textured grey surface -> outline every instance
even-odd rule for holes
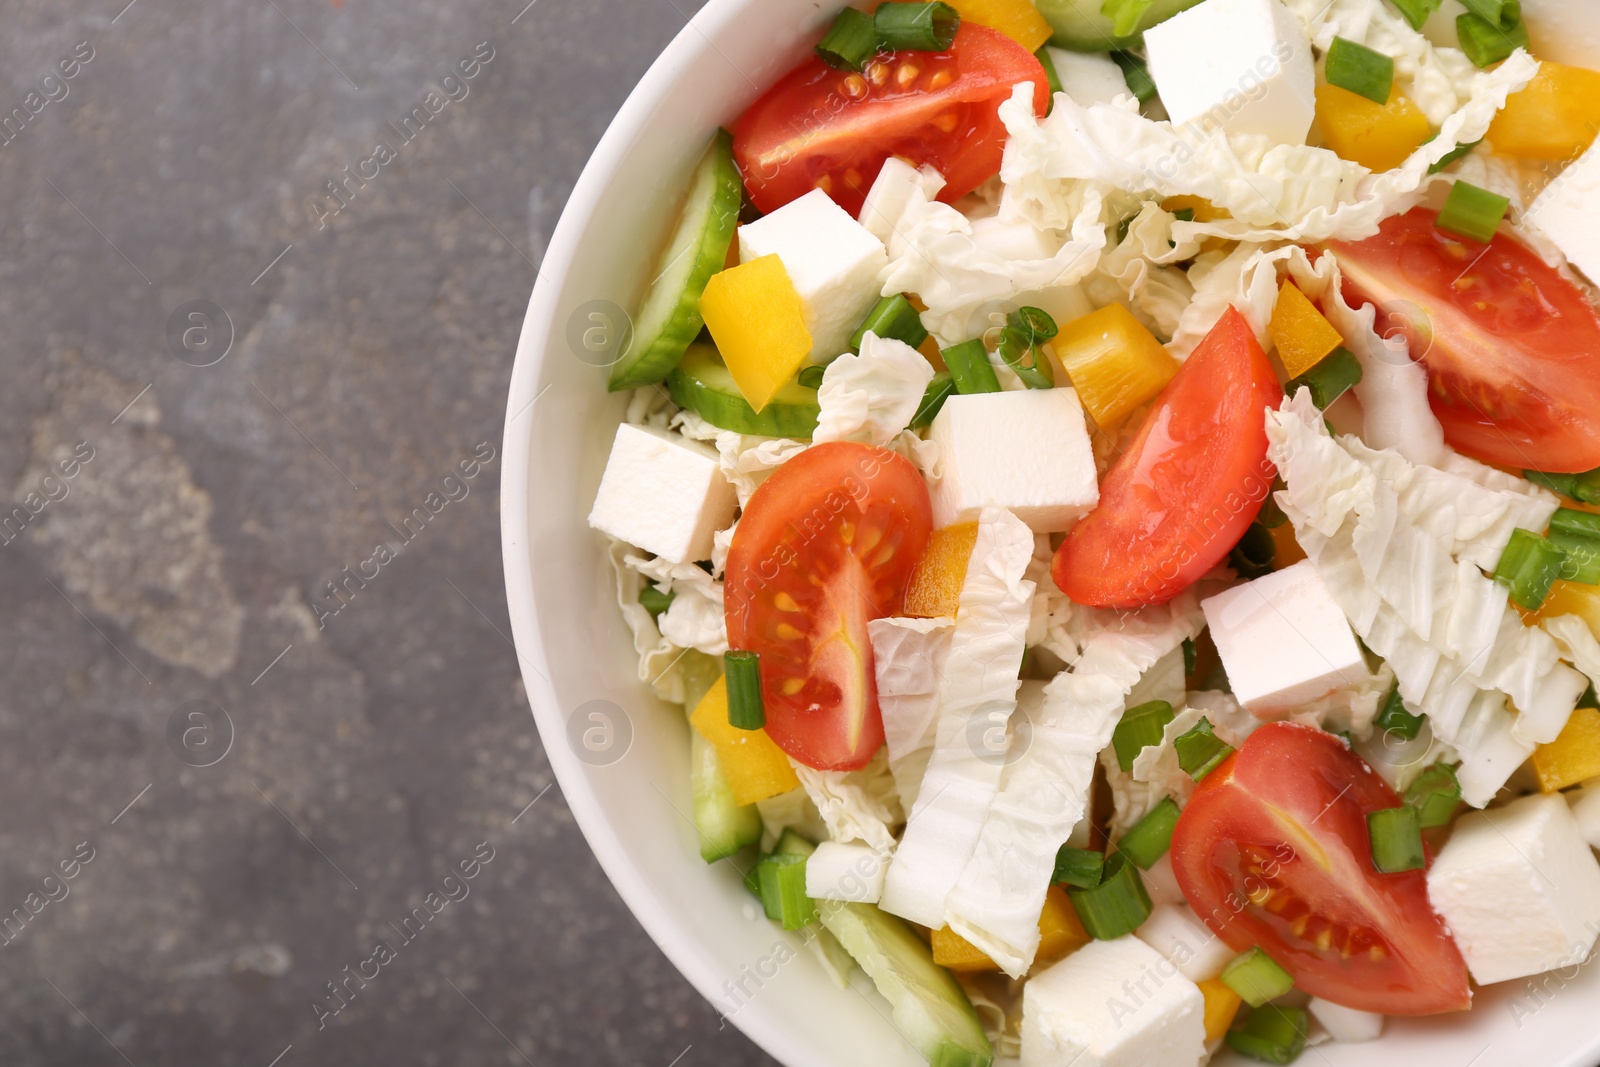
[[[518,328],[543,243],[586,156],[630,88],[696,4],[683,0],[418,0],[8,0],[0,45],[0,115],[12,114],[1,152],[0,496],[19,506],[0,538],[0,897],[0,1062],[7,1064],[657,1064],[770,1063],[715,1015],[656,950],[611,891],[552,784],[509,648],[498,548],[497,488],[503,397]],[[469,80],[444,78],[475,52],[493,55]],[[408,943],[396,928],[419,905],[430,917]],[[78,50],[72,79],[45,79]],[[184,317],[206,300],[227,316]],[[444,881],[464,861],[476,878]],[[380,939],[397,951],[369,963]],[[394,158],[367,164],[382,141]]]

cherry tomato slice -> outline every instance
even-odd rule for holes
[[[900,611],[913,568],[926,549],[933,521],[926,483],[910,461],[891,451],[854,443],[832,442],[812,446],[780,466],[752,495],[735,530],[725,571],[725,610],[730,648],[759,652],[767,732],[790,757],[817,769],[848,770],[865,766],[884,740],[867,622]]]
[[[949,50],[941,53],[904,52],[879,55],[860,73],[836,70],[814,56],[786,75],[746,110],[734,126],[734,154],[751,199],[761,212],[770,212],[818,186],[853,216],[858,215],[866,194],[888,156],[901,156],[915,165],[932,164],[947,181],[938,199],[952,202],[998,172],[1007,134],[997,111],[1019,82],[1033,81],[1036,114],[1043,117],[1049,105],[1048,83],[1039,60],[1010,38],[987,27],[963,21]]]
[[[1218,936],[1237,951],[1259,946],[1292,975],[1299,990],[1352,1008],[1393,1015],[1423,1015],[1467,1009],[1471,998],[1465,961],[1428,901],[1425,871],[1379,874],[1372,865],[1366,817],[1370,812],[1401,805],[1399,796],[1339,739],[1314,727],[1281,721],[1257,728],[1239,751],[1203,780],[1179,819],[1171,847],[1173,870],[1188,902]]]
[[[1354,305],[1373,302],[1379,309],[1377,329],[1386,336],[1401,330],[1428,372],[1431,404],[1450,446],[1489,463],[1554,472],[1578,472],[1600,467],[1600,317],[1584,293],[1517,240],[1499,233],[1486,245],[1438,229],[1435,212],[1421,208],[1384,220],[1377,235],[1357,243],[1329,243],[1343,271],[1345,298]]]
[[[1132,443],[1114,464],[1101,484],[1099,505],[1070,531],[1053,558],[1052,575],[1059,588],[1077,603],[1108,607],[1136,607],[1170,600],[1223,559],[1256,517],[1276,475],[1267,455],[1264,409],[1279,405],[1283,395],[1272,366],[1243,316],[1231,306],[1159,395]]]

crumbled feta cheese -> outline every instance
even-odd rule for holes
[[[1600,283],[1600,225],[1593,206],[1600,197],[1600,146],[1592,146],[1575,161],[1569,164],[1540,194],[1524,216],[1524,221],[1537,229],[1555,245],[1573,266],[1582,271],[1591,281]]]
[[[713,534],[732,522],[738,496],[721,472],[717,455],[702,445],[679,435],[624,423],[619,425],[596,499],[588,519],[591,527],[677,564],[710,558]]]
[[[738,227],[740,259],[743,263],[768,254],[778,255],[803,305],[803,314],[814,343],[807,362],[822,365],[847,350],[849,339],[878,299],[877,277],[887,260],[883,242],[818,188],[751,223]]]
[[[1302,25],[1279,0],[1207,0],[1146,31],[1144,38],[1151,75],[1174,126],[1193,124],[1206,133],[1219,128],[1232,135],[1257,134],[1277,144],[1303,144],[1315,114],[1315,72],[1311,46]]]
[[[1166,903],[1156,906],[1147,920],[1136,931],[1136,936],[1175,964],[1186,978],[1198,982],[1217,977],[1237,953],[1212,931],[1193,910],[1181,901],[1176,903]]]
[[[1594,848],[1600,848],[1600,779],[1593,779],[1584,784],[1583,788],[1572,792],[1569,796],[1572,810],[1580,835]]]
[[[1092,448],[1082,408],[1074,389],[1063,387],[949,396],[934,421],[929,436],[940,448],[940,476],[932,487],[934,522],[939,527],[973,519],[984,507],[1007,508],[1036,532],[1065,531],[1098,502],[1098,483]]]
[[[1080,52],[1047,46],[1046,50],[1052,62],[1063,91],[1081,106],[1088,106],[1097,103],[1111,103],[1121,96],[1131,95],[1122,68],[1105,54]]]
[[[1368,674],[1358,645],[1343,614],[1326,587],[1314,563],[1305,560],[1217,594],[1201,603],[1210,631],[1236,697],[1248,709],[1264,720],[1283,718],[1296,707],[1354,687]]]
[[[1600,932],[1600,867],[1564,798],[1555,794],[1527,796],[1506,806],[1472,813],[1459,820],[1427,876],[1430,901],[1448,926],[1476,983],[1489,984],[1585,963]]]
[[[1375,1040],[1381,1035],[1385,1017],[1380,1014],[1350,1008],[1313,996],[1309,1001],[1308,1009],[1317,1022],[1325,1028],[1333,1040],[1348,1043],[1359,1043]]]
[[[875,904],[880,898],[887,859],[883,853],[867,844],[848,844],[835,841],[823,841],[806,860],[806,896],[813,898]]]
[[[1028,980],[1023,992],[1021,1067],[1196,1067],[1205,1057],[1204,997],[1194,982],[1183,976],[1175,964],[1131,934],[1112,941],[1095,941]]]

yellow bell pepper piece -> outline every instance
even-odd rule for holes
[[[1543,792],[1554,792],[1600,775],[1600,709],[1581,707],[1575,709],[1563,730],[1554,741],[1537,747],[1532,756],[1532,762]]]
[[[903,614],[920,618],[955,617],[970,557],[976,540],[978,525],[975,521],[953,525],[933,531],[924,554],[913,570],[908,586]]]
[[[1030,0],[948,0],[959,12],[962,20],[990,27],[1012,38],[1030,52],[1037,52],[1052,36],[1053,29]]]
[[[1408,98],[1392,91],[1388,103],[1380,105],[1372,100],[1337,86],[1321,83],[1315,87],[1316,111],[1325,145],[1342,158],[1358,163],[1374,171],[1384,171],[1396,167],[1429,138],[1433,131],[1425,114]]]
[[[714,274],[705,288],[699,306],[705,323],[737,386],[752,408],[759,412],[768,404],[777,391],[794,377],[812,348],[812,338],[804,320],[803,305],[779,257],[773,253]]]
[[[1297,540],[1292,525],[1286,521],[1279,526],[1270,530],[1271,535],[1275,545],[1274,568],[1280,570],[1308,558],[1306,553]]]
[[[1268,327],[1288,377],[1293,378],[1305,373],[1343,343],[1342,336],[1293,282],[1285,280],[1282,284]]]
[[[799,780],[787,758],[764,729],[745,730],[730,726],[725,678],[720,677],[691,713],[690,720],[695,729],[713,745],[736,803],[743,806],[799,787]]]
[[[1205,198],[1189,194],[1181,194],[1166,198],[1160,203],[1160,207],[1171,214],[1186,209],[1193,213],[1193,221],[1202,223],[1232,218],[1231,213],[1225,209],[1217,207]]]
[[[1242,1002],[1242,998],[1217,977],[1197,983],[1204,998],[1204,1027],[1207,1041],[1218,1040],[1225,1036],[1235,1017]]]
[[[1052,885],[1048,890],[1039,923],[1041,942],[1036,954],[1036,962],[1053,962],[1088,944],[1091,938],[1084,928],[1065,891],[1058,886]]]
[[[1176,372],[1179,364],[1123,304],[1114,303],[1065,324],[1051,344],[1087,412],[1100,429],[1109,430],[1159,393]]]
[[[1572,159],[1587,149],[1594,141],[1600,124],[1600,72],[1542,61],[1534,78],[1526,87],[1508,96],[1504,107],[1489,126],[1486,136],[1497,152],[1534,159],[1557,161]]]
[[[1088,943],[1090,939],[1065,893],[1060,887],[1050,886],[1039,920],[1041,940],[1035,956],[1036,965],[1052,963]],[[999,967],[988,955],[946,926],[932,931],[931,945],[934,962],[951,970],[967,972],[998,971]]]
[[[1576,615],[1585,621],[1598,640],[1600,640],[1600,587],[1561,580],[1555,580],[1538,612],[1525,614],[1524,621],[1532,625],[1543,618],[1552,618],[1562,615]]]

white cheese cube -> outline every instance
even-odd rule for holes
[[[1197,986],[1179,972],[1177,966],[1131,934],[1112,941],[1095,941],[1029,979],[1024,988],[1021,1034],[1021,1065],[1028,1067],[1196,1067],[1205,1056],[1204,998]]]
[[[935,526],[974,520],[983,507],[1007,508],[1036,533],[1065,531],[1098,503],[1098,483],[1091,444],[1080,402],[1074,389],[1064,387],[949,396],[932,425],[928,437],[939,445],[941,475],[931,488]]]
[[[1297,706],[1357,686],[1368,674],[1357,642],[1343,614],[1311,561],[1302,562],[1234,587],[1203,601],[1202,608],[1235,696],[1244,707],[1263,720],[1281,718]]]
[[[1550,240],[1572,264],[1593,282],[1600,283],[1600,217],[1596,216],[1594,205],[1600,198],[1600,142],[1592,146],[1566,168],[1537,198],[1523,218]]]
[[[1077,104],[1086,107],[1099,103],[1111,103],[1119,97],[1132,95],[1120,66],[1103,53],[1083,53],[1052,47],[1046,47],[1064,92]]]
[[[1487,984],[1533,975],[1559,967],[1575,967],[1588,959],[1600,929],[1600,864],[1581,834],[1565,799],[1556,793],[1527,796],[1504,807],[1471,813],[1460,820],[1427,875],[1430,902],[1449,928],[1476,982]]]
[[[1150,72],[1174,127],[1192,124],[1205,134],[1219,129],[1230,135],[1257,134],[1283,144],[1303,144],[1315,114],[1315,73],[1311,45],[1299,20],[1278,0],[1206,0],[1144,33]]]
[[[1600,779],[1593,779],[1583,784],[1583,788],[1567,795],[1581,836],[1594,848],[1600,848]]]
[[[1185,904],[1185,898],[1175,876],[1170,851],[1165,853],[1143,873],[1143,881],[1153,904],[1159,906],[1163,904]]]
[[[1169,903],[1156,906],[1150,916],[1136,931],[1136,936],[1176,965],[1183,976],[1195,982],[1216,978],[1237,953],[1208,928],[1199,916],[1184,903]]]
[[[1349,1008],[1312,996],[1307,1009],[1335,1041],[1350,1043],[1359,1043],[1375,1040],[1381,1035],[1385,1017],[1380,1014]]]
[[[709,447],[676,434],[624,423],[618,429],[593,508],[587,520],[591,526],[613,537],[675,563],[693,562],[711,557],[713,533],[732,524],[738,502],[735,489],[722,474],[717,453]]]
[[[803,305],[804,320],[814,343],[808,362],[813,365],[824,364],[848,350],[849,339],[879,298],[878,272],[888,263],[884,243],[819,189],[812,191],[758,220],[738,228],[741,263],[770,254],[778,255]]]
[[[867,844],[826,841],[819,844],[806,863],[806,895],[812,898],[877,904],[881,894],[887,863],[884,855]]]

